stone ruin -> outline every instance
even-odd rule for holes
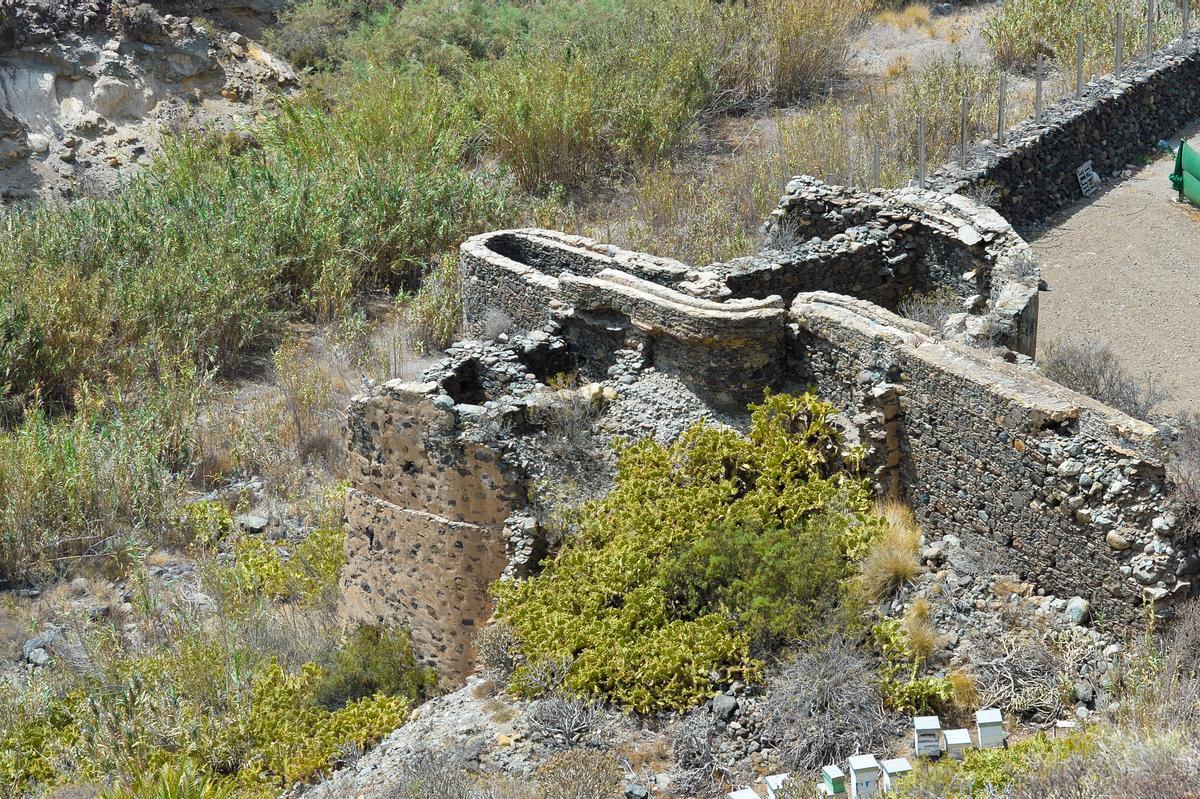
[[[921,518],[927,538],[962,543],[995,573],[1014,573],[1050,595],[1083,597],[1114,621],[1133,621],[1148,603],[1161,616],[1196,590],[1200,551],[1173,514],[1166,452],[1156,428],[1056,384],[1034,369],[1040,273],[1028,246],[1011,225],[1031,226],[1083,198],[1075,170],[1089,160],[1103,176],[1114,173],[1190,122],[1200,104],[1200,36],[1192,35],[1099,80],[1008,131],[1003,141],[978,142],[964,159],[932,173],[927,191],[866,192],[796,178],[764,226],[765,247],[754,256],[698,267],[544,230],[503,230],[470,239],[460,249],[464,322],[471,339],[456,343],[420,383],[390,382],[354,399],[349,418],[353,469],[343,607],[349,620],[411,624],[417,649],[452,684],[472,668],[471,633],[491,615],[487,587],[498,578],[529,573],[548,549],[536,505],[546,482],[560,478],[545,457],[547,406],[565,399],[595,407],[594,426],[602,434],[670,440],[696,420],[744,426],[747,405],[767,390],[813,390],[840,409],[848,438],[869,448],[867,464],[879,494],[902,497]],[[934,329],[897,313],[906,298],[933,294],[962,303]],[[591,382],[575,390],[545,385],[567,371]]]
[[[910,502],[930,539],[954,535],[997,572],[1011,572],[1057,596],[1080,595],[1112,619],[1133,620],[1147,601],[1166,615],[1175,602],[1194,593],[1192,577],[1200,565],[1195,546],[1176,534],[1162,444],[1157,429],[1044,378],[1033,366],[1040,274],[1027,245],[998,213],[963,196],[911,189],[882,193],[843,189],[803,176],[794,180],[764,226],[765,247],[756,255],[700,268],[547,230],[505,230],[474,237],[461,247],[462,293],[467,334],[417,383],[391,381],[355,398],[349,414],[352,485],[348,497],[348,564],[343,574],[343,611],[350,620],[409,624],[418,651],[451,685],[473,669],[472,635],[492,613],[487,586],[504,575],[527,575],[549,548],[535,504],[546,480],[559,479],[545,456],[546,408],[566,396],[594,410],[594,426],[605,435],[670,439],[696,420],[744,426],[747,405],[769,391],[814,391],[838,407],[849,439],[868,447],[867,467],[878,492]],[[938,331],[896,313],[906,296],[930,292],[955,297],[958,306]],[[585,385],[563,388],[553,377],[576,372]]]

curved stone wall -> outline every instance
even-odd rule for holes
[[[1196,543],[1177,538],[1162,448],[1154,428],[1048,381],[1028,364],[1036,344],[1039,272],[1028,246],[999,213],[959,195],[913,190],[877,193],[844,189],[797,177],[764,227],[768,246],[755,256],[698,268],[547,230],[506,230],[474,237],[461,246],[461,276],[466,330],[481,337],[495,311],[509,316],[519,332],[491,341],[463,340],[418,384],[390,384],[355,399],[350,411],[352,478],[343,607],[352,618],[412,625],[417,650],[452,682],[472,669],[469,630],[489,613],[488,583],[536,567],[540,538],[528,503],[547,456],[540,411],[563,391],[545,386],[557,372],[575,372],[592,382],[579,390],[609,435],[678,435],[677,419],[719,418],[733,425],[764,389],[815,390],[840,408],[847,428],[865,447],[877,489],[904,497],[925,521],[926,537],[957,536],[980,556],[980,570],[1013,571],[1051,594],[1084,596],[1114,619],[1133,621],[1146,601],[1165,614],[1192,590],[1200,564]],[[957,293],[963,305],[938,332],[891,312],[907,294],[935,289]]]
[[[789,302],[803,291],[826,290],[861,298],[893,311],[905,295],[945,289],[963,298],[963,313],[949,320],[949,334],[985,346],[998,344],[1031,357],[1035,350],[1040,272],[1029,245],[992,209],[962,196],[907,189],[882,194],[830,186],[806,175],[789,182],[785,195],[764,226],[768,247],[758,255],[711,267],[721,275],[735,297],[778,293]]]

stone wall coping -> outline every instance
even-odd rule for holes
[[[928,327],[904,318],[868,302],[828,292],[812,292],[798,296],[790,311],[791,320],[810,329],[814,320],[821,320],[902,346],[944,371],[975,384],[992,395],[1004,398],[1026,411],[1031,424],[1075,420],[1086,414],[1138,456],[1158,461],[1161,457],[1161,437],[1156,427],[1067,388],[1025,365],[1009,363],[978,349],[952,341],[933,337]]]
[[[503,255],[489,246],[491,241],[505,237],[518,237],[549,246],[581,258],[610,264],[612,268],[626,270],[631,267],[638,271],[657,274],[667,281],[683,280],[695,269],[677,260],[624,249],[599,242],[588,237],[539,228],[510,228],[479,234],[468,239],[461,245],[461,249],[471,255],[515,271],[524,276],[545,276],[548,280],[538,281],[551,288],[557,288],[557,277]]]
[[[722,303],[687,295],[628,274],[614,270],[603,270],[598,276],[590,277],[564,273],[559,280],[571,305],[581,310],[612,308],[626,313],[634,325],[666,332],[677,338],[722,338],[776,325],[782,330],[786,314],[782,298],[775,294],[762,300],[746,299]]]

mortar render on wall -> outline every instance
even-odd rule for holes
[[[514,508],[525,503],[520,476],[505,468],[495,451],[485,444],[461,439],[452,403],[437,399],[437,384],[406,384],[396,381],[354,401],[349,413],[351,487],[347,499],[347,565],[342,574],[341,614],[349,621],[373,624],[402,620],[412,631],[414,649],[426,664],[436,667],[444,685],[454,685],[474,664],[472,633],[492,615],[488,585],[500,576],[507,563],[504,524]]]

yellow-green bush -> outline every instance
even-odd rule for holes
[[[298,600],[304,603],[315,604],[330,601],[336,594],[341,567],[344,563],[345,532],[342,528],[318,527],[289,550],[285,545],[254,536],[242,536],[235,539],[231,548],[233,559],[231,565],[214,567],[210,579],[215,587],[233,600]]]
[[[210,630],[140,655],[116,655],[99,661],[94,672],[72,674],[68,684],[57,692],[36,679],[26,690],[7,688],[0,705],[6,725],[0,731],[0,793],[29,791],[70,781],[104,781],[135,786],[139,776],[164,768],[168,773],[195,767],[197,775],[216,788],[223,786],[266,796],[332,769],[346,747],[370,745],[405,721],[409,699],[377,691],[330,711],[317,698],[328,672],[313,662],[289,673],[271,657],[226,644]],[[406,666],[417,669],[410,657]]]
[[[1034,736],[1001,749],[969,749],[961,762],[948,758],[937,761],[920,760],[911,775],[901,780],[895,791],[896,799],[923,799],[934,796],[944,799],[972,799],[991,796],[1030,773],[1062,761],[1072,755],[1092,750],[1095,740],[1090,734],[1074,734],[1061,738],[1050,738],[1041,732]]]
[[[880,674],[880,689],[886,704],[894,710],[909,715],[933,712],[950,708],[956,696],[955,685],[948,677],[921,674],[926,659],[915,650],[903,623],[896,619],[885,619],[872,629],[872,638],[881,655]]]
[[[769,395],[762,405],[753,406],[749,435],[700,423],[669,447],[646,440],[620,450],[615,485],[607,496],[584,506],[577,516],[579,531],[536,578],[497,585],[497,617],[512,625],[524,646],[524,661],[514,676],[516,686],[531,686],[547,668],[566,663],[565,686],[569,691],[607,697],[642,713],[664,708],[686,709],[712,693],[712,671],[722,680],[758,678],[762,667],[749,650],[755,636],[771,639],[800,635],[819,622],[828,600],[882,525],[872,514],[869,488],[851,472],[859,453],[845,449],[832,423],[833,407],[808,395]],[[740,543],[729,551],[716,544],[720,536],[733,534]],[[681,556],[697,570],[685,578],[676,566]],[[821,550],[815,564],[805,560]]]

